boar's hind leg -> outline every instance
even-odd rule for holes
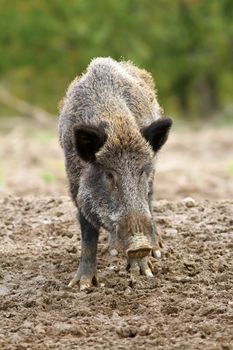
[[[85,218],[80,212],[80,216],[81,238],[82,236],[81,243],[81,254],[80,263],[77,271],[74,277],[69,284],[70,288],[78,282],[81,290],[85,290],[85,289],[98,284],[97,277],[97,267],[96,263],[97,245],[98,237],[99,233],[99,229],[97,229],[85,219]]]

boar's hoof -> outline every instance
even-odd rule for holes
[[[145,237],[134,237],[132,241],[131,243],[130,241],[129,247],[126,252],[128,258],[131,259],[140,259],[145,257],[149,255],[151,251],[152,248]]]
[[[88,289],[94,286],[98,286],[98,280],[96,275],[95,274],[90,276],[80,276],[77,272],[74,277],[70,282],[68,285],[68,287],[72,287],[76,284],[77,284],[78,282],[80,291],[83,291]]]
[[[132,259],[130,258],[128,259],[127,270],[130,271],[130,278],[132,282],[135,282],[135,276],[142,275],[149,277],[153,277],[152,269],[152,265],[148,257],[145,257],[141,259]]]

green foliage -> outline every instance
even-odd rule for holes
[[[50,184],[55,182],[56,181],[56,177],[54,176],[55,175],[47,171],[43,171],[41,174],[41,176],[43,180],[46,184]]]
[[[233,161],[232,161],[228,164],[227,169],[227,174],[231,176],[233,176]]]
[[[50,130],[33,130],[35,131],[30,131],[31,135],[32,138],[33,136],[33,139],[44,144],[50,144],[55,138],[55,140],[57,139],[57,135],[55,134]]]
[[[1,164],[0,171],[0,189],[5,187],[6,179],[5,174],[5,170]]]
[[[26,0],[0,0],[0,49],[2,53],[0,63],[0,81],[13,93],[45,108],[56,114],[58,101],[62,98],[64,91],[71,79],[82,72],[94,56],[111,56],[116,59],[122,58],[130,60],[152,72],[156,80],[160,99],[167,111],[186,116],[197,114],[205,117],[215,113],[231,100],[233,71],[232,63],[233,23],[232,19],[233,5],[232,0],[156,0],[103,0],[99,1],[83,0],[42,0],[38,1]]]

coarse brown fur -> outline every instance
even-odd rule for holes
[[[138,68],[129,62],[117,62],[110,58],[96,58],[89,65],[86,72],[80,77],[75,79],[70,85],[60,107],[59,132],[60,143],[64,151],[67,175],[69,180],[71,196],[78,209],[83,221],[87,220],[97,231],[102,226],[116,235],[116,227],[120,228],[123,221],[132,227],[124,231],[132,233],[134,226],[130,218],[137,217],[137,226],[145,229],[145,233],[153,231],[153,225],[150,201],[152,196],[153,171],[155,154],[166,141],[171,124],[171,120],[163,117],[163,113],[157,101],[152,76],[144,70]],[[151,241],[155,242],[154,235]],[[88,227],[87,222],[83,227]],[[89,231],[93,230],[89,226]],[[81,270],[85,270],[82,265]]]
[[[104,160],[105,156],[110,151],[113,156],[130,148],[136,152],[145,153],[145,155],[153,156],[151,149],[145,140],[141,136],[140,129],[148,125],[152,122],[162,117],[163,113],[157,101],[152,76],[144,70],[138,68],[129,62],[122,62],[118,63],[110,58],[97,58],[92,61],[87,69],[86,73],[79,77],[75,78],[69,87],[61,105],[60,111],[59,132],[60,143],[64,150],[69,152],[69,156],[72,160],[75,173],[75,182],[77,186],[79,182],[80,168],[84,166],[78,157],[74,149],[72,134],[74,127],[80,125],[91,125],[98,126],[103,123],[107,129],[108,135],[108,140],[97,156]]]
[[[155,93],[153,79],[149,73],[134,66],[128,62],[122,62],[118,63],[110,58],[97,58],[92,61],[84,75],[75,79],[68,88],[66,96],[63,100],[60,110],[60,139],[62,147],[70,141],[70,135],[67,135],[63,126],[67,124],[66,130],[72,130],[67,126],[72,126],[80,124],[97,125],[104,122],[108,126],[110,139],[109,143],[113,144],[118,142],[118,138],[124,129],[124,143],[128,146],[128,138],[134,138],[135,131],[162,117],[162,110],[158,104]],[[139,142],[143,144],[139,134],[134,143]]]

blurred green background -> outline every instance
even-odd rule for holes
[[[160,102],[167,113],[182,119],[191,120],[198,118],[202,120],[221,116],[224,120],[233,116],[232,94],[233,83],[233,0],[103,0],[99,1],[89,0],[0,0],[0,86],[19,98],[41,107],[51,113],[56,115],[58,103],[70,81],[84,70],[92,58],[98,56],[111,56],[116,59],[132,60],[136,64],[152,72],[158,89]],[[14,111],[0,102],[0,115],[10,115]]]

